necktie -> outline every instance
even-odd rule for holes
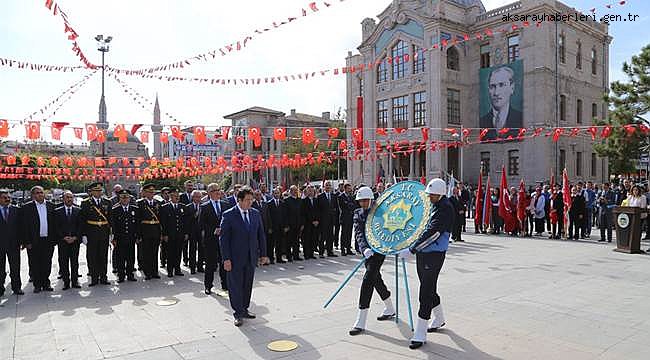
[[[8,218],[8,209],[7,207],[3,207],[3,212],[2,210],[3,215],[3,219],[6,221]]]
[[[123,207],[125,213],[128,212],[128,207]]]
[[[250,224],[250,222],[248,216],[248,211],[244,211],[244,217],[246,225],[249,226]]]
[[[279,200],[276,199],[275,201],[276,205],[276,207],[279,207]]]
[[[71,208],[66,208],[67,212],[67,217],[70,218],[71,214]]]

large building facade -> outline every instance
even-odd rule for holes
[[[609,45],[611,41],[606,24],[590,21],[549,22],[514,28],[502,19],[504,14],[551,14],[576,12],[563,4],[549,0],[523,0],[486,12],[481,0],[441,0],[437,1],[395,0],[375,19],[365,18],[362,23],[362,40],[358,54],[348,53],[347,67],[373,63],[372,70],[347,72],[348,129],[357,127],[358,98],[363,97],[363,116],[364,138],[373,141],[422,139],[420,127],[430,128],[429,141],[457,141],[450,128],[461,134],[464,129],[470,129],[474,143],[481,128],[528,128],[528,135],[537,127],[589,127],[594,120],[607,117],[607,107],[602,98],[608,87]],[[606,181],[609,175],[606,160],[596,156],[590,136],[562,137],[556,144],[544,133],[539,136],[521,141],[485,143],[405,154],[373,161],[361,160],[348,161],[348,177],[355,182],[375,183],[378,176],[417,179],[450,174],[472,184],[477,184],[480,169],[496,183],[503,165],[506,169],[509,183],[547,181],[551,173],[566,168],[571,179]],[[383,137],[376,134],[375,128],[411,128],[403,134]],[[509,30],[478,39],[474,34],[504,28]],[[409,54],[410,61],[384,61]],[[464,34],[470,35],[469,41],[464,41]],[[493,129],[487,136],[497,136]]]

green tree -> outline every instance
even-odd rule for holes
[[[650,111],[650,44],[642,48],[640,54],[633,56],[630,63],[624,62],[622,70],[627,76],[627,81],[616,81],[611,84],[611,91],[603,98],[611,107],[608,119],[601,121],[595,121],[597,125],[610,125],[618,130],[613,131],[611,136],[599,144],[593,146],[599,156],[609,158],[610,172],[616,174],[635,172],[635,163],[642,151],[648,151],[646,136],[638,131],[631,135],[621,128],[626,125],[642,125],[650,126],[649,122],[642,117]]]

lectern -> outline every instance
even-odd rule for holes
[[[613,209],[614,221],[616,228],[616,243],[617,247],[613,251],[635,254],[644,253],[640,249],[641,227],[641,213],[645,211],[645,209],[634,207],[616,207]]]

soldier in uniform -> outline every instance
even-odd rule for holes
[[[100,283],[103,285],[108,285],[107,274],[107,263],[110,229],[110,211],[112,207],[110,201],[102,196],[103,186],[101,182],[90,184],[88,191],[92,195],[81,203],[80,217],[80,221],[82,240],[87,246],[87,252],[86,256],[91,280],[90,287],[94,286]]]
[[[165,241],[161,241],[160,244],[160,268],[166,268],[167,260],[167,244]],[[161,207],[170,201],[170,188],[168,187],[163,187],[160,191],[160,195],[163,199],[160,205]]]
[[[342,256],[354,254],[354,250],[351,250],[351,245],[353,225],[353,215],[356,208],[358,208],[357,204],[354,199],[351,184],[348,183],[344,185],[344,191],[339,195],[338,202],[340,209],[341,239],[341,252]],[[358,249],[358,245],[355,236],[355,249]]]
[[[184,205],[179,202],[179,194],[177,188],[170,188],[170,201],[161,207],[160,218],[162,226],[163,241],[167,247],[167,271],[168,277],[179,276],[184,276],[180,268],[183,245],[189,237],[185,227],[185,222],[186,210]]]
[[[124,282],[125,277],[130,281],[136,281],[134,276],[135,248],[135,244],[139,241],[138,236],[138,232],[139,222],[137,216],[138,210],[137,206],[130,205],[131,196],[128,190],[120,190],[117,194],[119,197],[119,202],[112,207],[111,214],[111,220],[113,232],[113,237],[112,244],[115,250],[114,265],[117,269],[118,279],[118,283]]]
[[[59,266],[64,285],[63,290],[68,290],[72,284],[72,288],[80,288],[78,281],[78,269],[79,267],[78,260],[80,244],[80,228],[79,215],[80,209],[73,204],[74,196],[71,191],[66,190],[63,195],[64,204],[55,210],[55,218],[57,230],[58,254]]]
[[[142,258],[143,262],[140,267],[143,271],[145,275],[145,280],[149,280],[153,278],[159,279],[158,270],[158,250],[161,240],[161,234],[160,211],[161,203],[153,198],[155,190],[155,185],[151,184],[145,184],[142,190],[144,198],[137,200],[137,210],[136,215],[140,222],[139,227],[139,237],[141,240],[140,249],[142,252]]]

